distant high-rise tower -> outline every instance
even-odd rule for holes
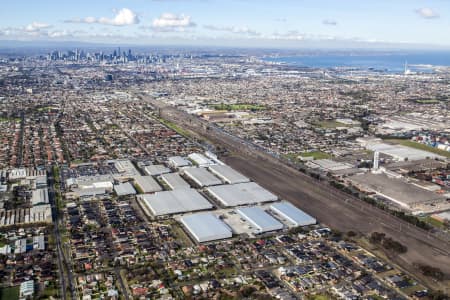
[[[376,171],[379,169],[379,152],[377,151],[374,152],[373,166],[373,170]]]

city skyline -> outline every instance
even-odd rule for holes
[[[446,28],[450,28],[450,21],[445,13],[450,10],[450,2],[441,0],[425,1],[394,1],[360,2],[352,0],[338,1],[277,1],[266,1],[262,4],[252,0],[217,1],[213,0],[125,1],[102,1],[88,2],[84,0],[68,4],[48,0],[44,1],[26,3],[27,10],[23,9],[24,1],[3,3],[3,14],[0,23],[0,40],[43,41],[70,41],[148,45],[171,45],[259,47],[302,48],[306,47],[329,48],[347,48],[351,47],[372,48],[386,47],[391,48],[450,48],[450,42],[446,37]]]

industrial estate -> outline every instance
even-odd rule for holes
[[[276,53],[259,50],[219,50],[91,49],[73,48],[23,54],[0,53],[0,299],[448,299],[450,288],[450,85],[450,68],[440,67],[418,73],[352,68],[317,68],[297,67],[265,60]]]

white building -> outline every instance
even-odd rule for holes
[[[232,232],[230,228],[223,222],[212,213],[200,213],[184,216],[180,220],[180,221],[188,231],[193,238],[199,243],[230,238],[232,237]]]

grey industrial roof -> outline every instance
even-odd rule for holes
[[[183,169],[183,173],[186,175],[197,184],[201,187],[222,184],[222,181],[218,178],[216,177],[205,168],[201,167],[191,167],[193,168],[189,168]]]
[[[426,159],[427,157],[432,158],[437,158],[442,159],[446,157],[430,152],[426,151],[405,146],[401,145],[394,145],[383,143],[374,143],[376,144],[371,144],[366,147],[373,151],[377,151],[384,154],[391,156],[396,159],[401,160],[405,160],[406,157],[409,160],[417,160]]]
[[[199,213],[186,216],[184,216],[180,219],[181,223],[185,226],[192,236],[199,242],[205,242],[215,240],[223,239],[232,237],[232,232],[230,228],[214,215],[211,213]]]
[[[277,196],[268,191],[252,181],[247,183],[243,183],[230,185],[223,185],[210,187],[206,190],[218,200],[225,206],[234,206],[266,202],[273,201],[277,201]]]
[[[202,154],[198,153],[192,153],[188,155],[188,158],[195,162],[197,165],[202,166],[212,165],[215,164],[214,162]]]
[[[78,197],[84,198],[85,197],[93,197],[106,194],[106,189],[104,188],[97,188],[94,187],[90,188],[76,188],[72,191],[78,195]]]
[[[283,224],[264,211],[264,210],[258,207],[245,207],[237,210],[237,212],[254,226],[256,227],[259,232],[265,232],[270,231],[279,230],[283,228]]]
[[[160,185],[157,182],[152,176],[135,176],[134,179],[135,183],[142,189],[143,193],[149,193],[161,191],[162,189]]]
[[[174,156],[168,158],[168,163],[174,167],[178,168],[179,167],[191,166],[191,162],[185,158],[180,156]]]
[[[251,180],[240,173],[230,167],[226,165],[213,165],[208,167],[210,171],[216,175],[220,178],[225,182],[232,184],[248,182]]]
[[[276,203],[270,206],[272,210],[281,216],[285,218],[296,226],[302,226],[311,225],[316,223],[316,219],[307,214],[290,203],[286,202],[282,202],[280,203]]]
[[[361,186],[366,189],[370,190],[388,198],[393,201],[401,205],[412,206],[416,204],[435,201],[445,201],[445,196],[437,194],[414,185],[402,179],[389,177],[384,174],[366,173],[362,175],[355,175],[348,178],[354,183]]]
[[[190,185],[177,173],[167,173],[169,174],[165,174],[161,175],[161,179],[173,190],[178,189],[183,189],[190,188]]]
[[[47,204],[49,203],[48,190],[47,188],[43,188],[41,189],[37,189],[32,191],[32,196],[31,201],[33,206],[36,205],[43,204]]]
[[[119,196],[132,195],[136,194],[136,192],[134,188],[129,181],[124,183],[121,183],[117,185],[114,185],[114,189],[117,195]]]
[[[212,204],[205,199],[200,193],[193,189],[176,189],[178,190],[157,192],[154,194],[150,194],[138,195],[143,202],[150,210],[153,215],[158,216],[193,211],[203,210],[213,208]]]
[[[163,165],[148,165],[150,166],[146,166],[144,169],[148,176],[149,175],[156,176],[167,173],[170,173],[171,171],[170,169]]]

